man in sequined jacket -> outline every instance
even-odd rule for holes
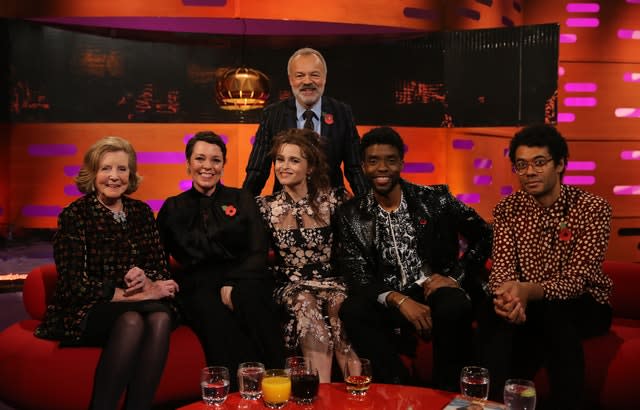
[[[404,144],[399,134],[391,128],[381,127],[372,130],[363,136],[361,143],[363,170],[372,188],[370,192],[345,203],[336,214],[337,243],[334,256],[337,267],[347,281],[349,296],[342,306],[340,315],[357,354],[372,361],[374,379],[382,383],[409,383],[409,376],[399,357],[400,353],[415,354],[415,333],[433,336],[433,379],[435,387],[458,392],[460,370],[472,357],[471,338],[472,304],[468,293],[483,294],[479,274],[491,251],[491,228],[473,209],[454,198],[445,185],[421,186],[401,180],[400,175],[403,165]],[[466,248],[461,256],[460,235],[466,240]]]

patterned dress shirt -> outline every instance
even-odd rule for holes
[[[376,216],[377,229],[380,233],[380,239],[376,244],[377,250],[386,264],[393,267],[395,275],[387,275],[384,279],[385,285],[397,291],[403,290],[407,285],[411,285],[422,276],[420,269],[422,265],[418,251],[418,242],[404,195],[398,208],[390,212],[386,211],[378,205]]]
[[[523,191],[519,191],[503,199],[494,210],[495,221],[494,225],[493,262],[489,285],[494,292],[504,281],[513,280],[539,283],[544,289],[544,298],[551,300],[576,298],[588,291],[598,303],[608,304],[613,282],[602,270],[602,263],[604,259],[610,234],[611,207],[604,199],[572,186],[562,185],[560,197],[548,208],[541,207],[533,196]]]

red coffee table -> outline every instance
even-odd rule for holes
[[[353,396],[346,392],[344,383],[333,383],[329,384],[321,384],[318,397],[311,405],[299,405],[290,401],[283,409],[296,410],[300,409],[309,410],[314,409],[338,410],[342,409],[381,410],[395,410],[399,409],[408,410],[440,410],[457,395],[454,393],[431,389],[408,386],[379,384],[372,384],[366,396],[361,397]],[[214,409],[235,410],[261,410],[265,409],[262,399],[253,401],[240,399],[239,393],[232,393],[227,399],[223,405],[216,407],[206,405],[201,401],[180,408],[179,410],[210,410]]]

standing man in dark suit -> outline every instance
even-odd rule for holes
[[[263,116],[255,136],[255,142],[246,169],[247,174],[243,186],[256,196],[260,194],[269,176],[272,160],[268,154],[271,149],[273,138],[281,131],[292,128],[310,128],[325,138],[324,148],[329,166],[329,176],[332,187],[344,186],[342,171],[340,165],[344,162],[344,172],[353,192],[357,195],[366,192],[367,184],[362,173],[359,146],[359,137],[350,107],[346,104],[327,96],[323,96],[326,81],[327,67],[323,56],[316,50],[309,48],[302,48],[293,53],[289,60],[287,70],[293,96],[264,108]],[[280,184],[276,181],[274,191],[278,190]]]

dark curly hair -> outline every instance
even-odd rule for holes
[[[568,146],[566,140],[556,128],[550,125],[544,124],[536,124],[525,127],[518,131],[512,139],[509,146],[509,158],[514,166],[516,159],[515,157],[517,148],[523,145],[530,147],[547,147],[556,166],[563,159],[565,167],[560,176],[562,178],[565,171],[569,155]]]
[[[366,149],[373,145],[381,144],[394,146],[398,151],[400,159],[404,159],[404,143],[401,137],[393,128],[384,126],[372,129],[363,135],[360,143],[361,157],[364,160]]]
[[[324,152],[322,148],[323,142],[323,138],[313,130],[292,128],[281,132],[274,139],[271,150],[269,154],[275,164],[275,159],[281,147],[285,144],[295,145],[299,147],[303,158],[307,160],[308,166],[311,171],[307,182],[307,186],[310,206],[313,210],[315,215],[318,215],[317,200],[322,193],[330,189],[330,181],[328,175],[328,166]]]

